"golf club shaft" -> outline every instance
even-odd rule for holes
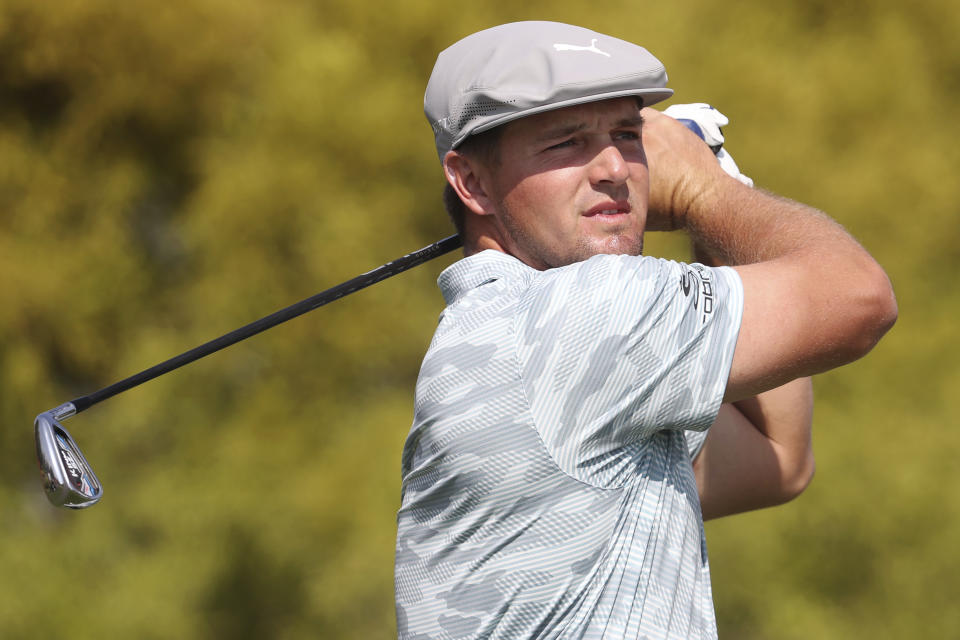
[[[95,392],[75,399],[62,406],[72,405],[74,409],[70,414],[78,413],[104,400],[266,330],[329,303],[461,247],[463,242],[458,235],[453,235],[404,256],[338,285],[305,299],[244,326]]]

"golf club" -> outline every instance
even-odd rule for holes
[[[420,249],[221,336],[147,369],[90,394],[76,398],[38,415],[35,420],[36,454],[44,479],[44,490],[50,502],[56,506],[78,509],[89,507],[99,501],[103,492],[102,486],[77,444],[60,422],[102,401],[289,320],[461,247],[463,242],[459,236],[453,235]],[[677,119],[702,139],[705,135],[694,120]],[[719,146],[712,151],[719,152]]]
[[[49,500],[54,505],[77,509],[88,507],[96,503],[102,496],[102,486],[77,444],[60,422],[104,400],[303,314],[461,247],[462,242],[459,236],[453,235],[411,253],[244,326],[95,392],[72,400],[37,416],[35,420],[36,450],[39,464],[44,477],[44,489]]]

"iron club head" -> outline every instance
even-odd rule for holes
[[[44,476],[44,488],[49,501],[54,505],[77,509],[89,507],[97,502],[102,496],[102,486],[74,440],[57,419],[57,409],[37,415],[35,422],[35,432],[38,461]]]

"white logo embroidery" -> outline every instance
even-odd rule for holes
[[[597,47],[598,39],[591,39],[591,46],[583,46],[568,44],[562,44],[556,43],[553,45],[556,51],[587,51],[603,55],[607,57],[611,57],[611,54],[601,50]]]

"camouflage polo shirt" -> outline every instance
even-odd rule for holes
[[[402,454],[402,496],[398,519],[395,584],[399,637],[410,640],[477,638],[714,638],[716,629],[701,512],[684,430],[703,431],[714,421],[723,395],[741,319],[743,288],[735,271],[643,257],[602,255],[562,268],[538,271],[503,253],[488,251],[461,260],[444,271],[438,281],[448,304],[424,360],[416,389],[414,421]]]

